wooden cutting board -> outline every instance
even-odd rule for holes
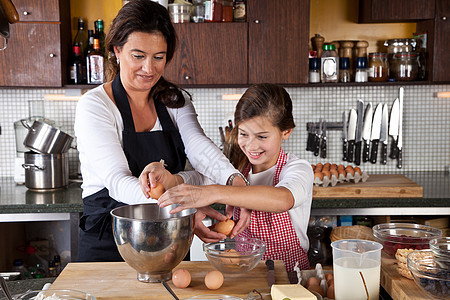
[[[431,299],[414,281],[404,277],[398,273],[396,263],[396,259],[387,257],[387,255],[382,252],[381,277],[381,284],[384,288],[394,300],[416,300]]]
[[[339,183],[333,187],[322,187],[314,186],[313,191],[313,198],[331,198],[335,199],[340,198],[416,198],[423,198],[423,187],[419,185],[402,175],[396,174],[373,174],[375,175],[370,175],[366,182],[361,182],[355,183],[349,182],[343,183]]]
[[[161,283],[144,283],[137,280],[137,274],[135,270],[130,267],[124,262],[99,262],[95,263],[69,263],[53,283],[50,289],[70,289],[83,291],[92,294],[98,299],[173,299]],[[183,261],[174,270],[178,268],[186,268],[191,274],[192,280],[190,286],[184,289],[176,288],[170,280],[168,283],[180,299],[197,295],[208,294],[221,294],[237,296],[246,299],[248,293],[255,289],[268,288],[267,279],[267,269],[264,261],[262,261],[252,270],[246,273],[238,274],[224,274],[224,284],[220,289],[214,290],[207,289],[203,281],[206,273],[215,269],[208,261],[199,262]],[[275,261],[275,278],[277,284],[288,284],[289,282],[285,268],[282,261]]]

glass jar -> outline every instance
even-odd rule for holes
[[[407,53],[403,52],[393,54],[392,60],[390,64],[390,70],[392,77],[397,81],[412,81],[417,79],[418,73],[418,58],[417,53],[409,52]]]
[[[367,58],[368,57],[357,57],[356,67],[355,74],[355,82],[367,82],[368,80],[367,63],[368,65]]]
[[[351,81],[351,76],[349,67],[350,65],[350,61],[349,57],[341,57],[339,60],[339,82],[347,83]]]
[[[195,23],[203,23],[205,20],[205,1],[203,0],[193,0],[193,5],[191,13],[191,21]]]
[[[321,82],[323,83],[334,82],[338,82],[339,76],[339,58],[335,50],[335,45],[331,44],[323,45],[323,51],[321,57]]]
[[[320,83],[320,65],[319,58],[309,58],[309,83]]]
[[[389,73],[389,65],[387,57],[387,53],[384,53],[379,52],[375,53],[369,53],[368,72],[368,78],[369,82],[383,82],[388,81]]]
[[[385,41],[384,46],[388,47],[387,49],[389,54],[392,54],[402,52],[413,52],[413,49],[417,48],[416,47],[417,43],[416,39],[391,39]]]

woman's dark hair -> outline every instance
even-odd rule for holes
[[[248,162],[247,158],[240,148],[237,141],[239,124],[246,120],[259,116],[266,117],[272,122],[272,125],[278,127],[281,132],[295,127],[292,111],[292,101],[289,95],[283,87],[273,84],[263,83],[254,85],[248,88],[237,103],[234,116],[234,120],[235,126],[230,135],[224,151],[230,161],[238,170],[242,170],[246,166]]]
[[[107,67],[106,76],[108,81],[113,80],[115,76],[119,73],[120,68],[114,55],[114,46],[122,48],[128,40],[129,35],[135,32],[152,33],[161,33],[164,37],[167,44],[166,65],[172,58],[175,51],[177,40],[176,33],[169,16],[167,9],[156,2],[148,0],[132,0],[122,7],[113,21],[105,38],[106,48],[110,55],[107,62]],[[167,106],[173,108],[183,107],[184,103],[184,98],[181,92],[175,84],[168,82],[162,76],[152,89],[150,93],[153,98],[158,100]]]

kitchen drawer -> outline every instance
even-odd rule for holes
[[[19,15],[20,21],[52,21],[56,22],[60,21],[59,4],[59,0],[12,0],[13,4],[14,4]]]
[[[43,86],[56,87],[62,85],[62,65],[60,35],[60,24],[36,23],[16,23],[11,25],[11,36],[8,42],[8,46],[4,51],[0,51],[0,64],[2,67],[0,74],[0,86]]]

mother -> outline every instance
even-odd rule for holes
[[[84,210],[80,223],[80,231],[78,261],[117,261],[122,260],[113,239],[109,212],[114,208],[122,205],[155,202],[142,194],[137,177],[148,163],[163,160],[171,173],[176,173],[184,169],[187,157],[194,168],[217,183],[225,184],[234,173],[238,173],[216,146],[205,135],[199,124],[190,96],[162,77],[165,66],[173,56],[176,44],[176,35],[167,10],[155,2],[144,0],[134,0],[123,6],[113,21],[106,38],[106,48],[113,54],[109,62],[108,82],[85,93],[77,105],[75,121],[75,130],[81,166]],[[212,232],[201,224],[201,219],[207,214],[222,221],[226,217],[213,210],[204,208],[202,216],[196,219],[197,234],[205,240],[218,240],[224,237],[220,234]],[[244,185],[242,178],[236,177],[232,184]],[[241,224],[247,222],[241,219]]]

